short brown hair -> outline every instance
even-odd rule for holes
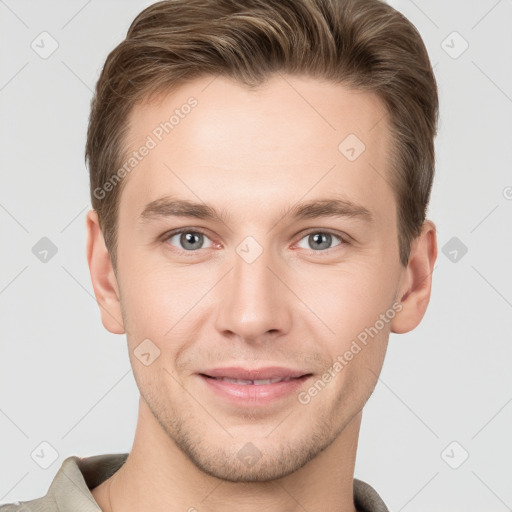
[[[408,264],[411,243],[420,233],[426,214],[435,168],[434,142],[438,118],[438,95],[436,82],[426,49],[416,28],[401,14],[380,0],[166,0],[150,5],[134,19],[124,40],[109,54],[98,81],[91,107],[85,155],[89,168],[92,207],[97,211],[105,242],[115,270],[116,261],[118,205],[123,183],[110,189],[108,194],[97,194],[124,161],[128,115],[138,102],[202,76],[227,76],[250,88],[256,87],[277,72],[314,77],[376,94],[386,106],[392,138],[389,180],[396,198],[400,263],[404,266]]]

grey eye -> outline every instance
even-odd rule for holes
[[[332,234],[326,232],[318,231],[319,232],[314,232],[307,235],[300,241],[298,245],[302,248],[315,250],[315,251],[328,249],[332,247],[331,246],[333,239],[338,239],[342,243],[341,238]],[[309,246],[300,245],[303,240],[306,240],[306,244]]]
[[[204,244],[206,240],[210,241],[205,235],[199,232],[193,231],[183,231],[170,236],[168,240],[171,244],[176,246],[176,238],[178,243],[178,248],[188,251],[192,251],[200,249],[205,248]],[[211,247],[211,240],[210,243],[207,247]]]

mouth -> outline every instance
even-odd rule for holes
[[[234,384],[247,385],[265,385],[272,384],[280,382],[287,382],[293,379],[300,379],[306,375],[299,377],[283,377],[285,378],[278,377],[267,379],[239,379],[224,377],[214,377],[204,374],[200,374],[207,378],[229,382]]]
[[[266,405],[273,401],[289,396],[295,391],[307,380],[312,377],[313,373],[279,367],[270,367],[255,369],[249,369],[230,367],[207,370],[198,374],[206,384],[208,389],[229,403],[239,406],[249,405],[253,407],[257,405]]]
[[[254,384],[259,385],[291,380],[292,379],[300,378],[306,375],[312,375],[308,372],[289,368],[275,366],[248,369],[240,367],[224,367],[206,370],[201,373],[203,376],[218,379],[223,379],[231,381],[235,381],[240,384]]]

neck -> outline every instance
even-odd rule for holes
[[[328,510],[343,512],[356,512],[353,497],[353,476],[359,431],[362,413],[357,414],[346,426],[332,444],[303,466],[292,473],[279,479],[263,482],[232,482],[216,478],[198,469],[164,431],[141,398],[136,432],[132,449],[125,463],[113,476],[91,491],[103,512],[131,512],[140,511],[165,512],[182,510],[193,512],[259,512],[263,509],[269,512],[297,512],[301,511],[318,512]]]

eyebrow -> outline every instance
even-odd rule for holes
[[[375,222],[372,213],[365,207],[346,199],[328,198],[319,199],[297,204],[287,210],[281,212],[280,219],[288,215],[295,219],[306,219],[322,217],[343,217],[359,219],[369,224]],[[141,222],[148,222],[154,219],[170,217],[192,217],[207,220],[216,220],[226,224],[228,216],[224,210],[219,212],[209,205],[188,200],[176,199],[169,196],[165,196],[148,203],[144,208],[139,217]]]

